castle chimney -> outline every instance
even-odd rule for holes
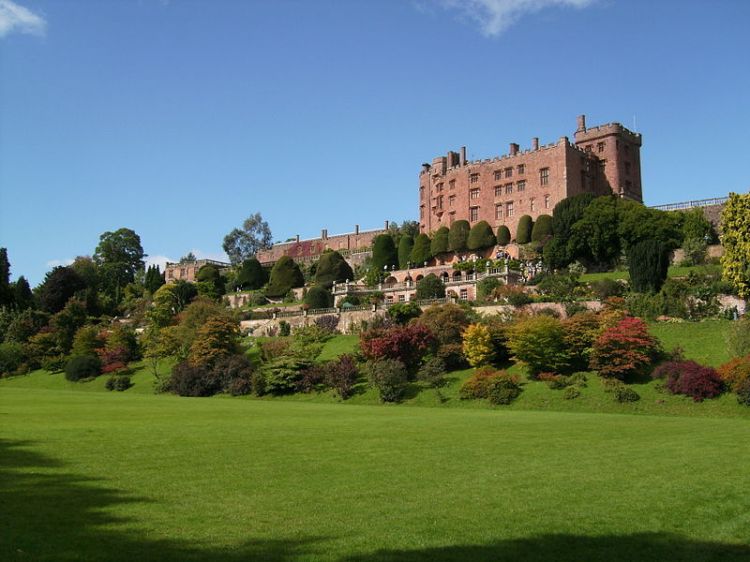
[[[355,227],[355,232],[354,230],[355,235],[359,235],[360,227],[360,225],[356,224]]]
[[[321,239],[326,240],[328,237],[328,233],[327,229],[322,229],[321,232]]]
[[[539,149],[539,138],[537,137],[533,137],[532,140],[532,150],[536,151],[537,150]]]
[[[389,226],[389,220],[385,220],[384,223],[384,229],[387,230],[388,230]]]
[[[577,132],[585,132],[586,130],[586,119],[585,114],[583,114],[578,116],[577,121],[578,125]]]
[[[510,143],[510,145],[509,152],[510,156],[514,156],[518,153],[519,149],[519,145],[516,143]]]
[[[422,166],[422,172],[425,173],[429,172],[430,168],[430,164],[428,163],[423,163]]]
[[[459,165],[463,167],[466,163],[466,148],[464,145],[460,150],[460,156]]]
[[[296,236],[296,243],[299,243],[300,241],[300,236],[298,233]]]

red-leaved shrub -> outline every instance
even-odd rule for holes
[[[415,372],[424,356],[434,348],[436,341],[431,331],[424,325],[416,323],[404,326],[394,326],[386,329],[376,328],[360,333],[360,347],[364,356],[369,360],[393,359],[401,362],[409,372]]]
[[[717,369],[720,377],[732,391],[736,392],[745,382],[750,382],[750,356],[734,358]]]
[[[720,395],[723,391],[724,383],[714,368],[701,365],[693,361],[688,360],[684,361],[673,361],[664,363],[654,370],[653,377],[666,379],[665,387],[672,393],[689,396],[697,402]]]
[[[660,352],[659,342],[649,334],[646,323],[642,319],[631,317],[625,317],[612,327],[605,330],[596,340],[592,348],[590,359],[590,367],[598,371],[601,376],[623,380],[627,377],[643,373]]]
[[[101,372],[106,374],[126,369],[129,354],[128,350],[122,347],[116,347],[114,348],[105,348],[97,350],[97,354],[101,361]]]

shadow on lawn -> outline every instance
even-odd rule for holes
[[[325,538],[309,538],[298,540],[252,540],[232,549],[213,549],[185,541],[169,539],[156,540],[135,529],[117,530],[112,526],[127,523],[136,528],[138,523],[108,513],[119,505],[129,503],[150,503],[148,499],[129,496],[115,489],[105,487],[103,481],[69,474],[61,462],[30,450],[31,442],[0,440],[0,561],[78,561],[115,562],[148,561],[171,562],[293,562],[298,560],[335,559],[326,553]],[[750,547],[693,541],[667,533],[646,533],[620,536],[589,537],[570,535],[545,535],[522,539],[507,540],[485,545],[464,545],[408,550],[380,550],[369,554],[344,557],[341,562],[544,561],[605,561],[612,562],[651,561],[731,561],[750,560]]]

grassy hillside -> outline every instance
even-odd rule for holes
[[[676,266],[670,266],[668,272],[668,277],[685,277],[691,272],[702,274],[715,274],[721,272],[721,265],[704,265],[702,266],[692,266],[688,267]],[[605,279],[622,279],[629,280],[629,273],[626,269],[621,271],[616,271],[597,273],[588,273],[581,276],[580,280],[584,282],[588,282]]]

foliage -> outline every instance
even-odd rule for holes
[[[13,285],[12,283],[12,296],[14,307],[18,310],[22,311],[34,307],[34,298],[28,282],[22,274]]]
[[[387,234],[382,234],[375,237],[373,241],[373,252],[372,256],[371,269],[380,274],[386,270],[390,270],[398,266],[398,254],[392,237]]]
[[[68,301],[78,292],[86,288],[84,280],[71,267],[57,266],[47,273],[44,280],[40,286],[36,288],[37,298],[41,309],[52,314],[56,313],[63,309]]]
[[[596,280],[589,283],[590,288],[598,300],[603,301],[611,297],[622,297],[625,292],[625,286],[616,280],[605,278],[606,279]]]
[[[159,265],[150,265],[146,271],[144,282],[144,288],[153,294],[165,283],[164,276],[160,271]]]
[[[70,299],[63,309],[54,315],[50,320],[50,327],[54,333],[57,345],[61,352],[66,354],[70,351],[76,331],[85,324],[87,318],[85,305],[82,301],[75,299]]]
[[[460,252],[467,250],[467,244],[470,231],[470,226],[468,221],[464,220],[456,220],[450,225],[448,239],[448,247],[449,251]]]
[[[115,304],[120,304],[122,296],[122,291],[127,284],[134,281],[136,273],[144,268],[143,258],[145,257],[140,238],[133,230],[126,228],[121,228],[113,232],[104,232],[101,236],[93,256],[94,262],[98,265],[103,288]]]
[[[261,288],[267,282],[268,278],[267,271],[262,267],[260,263],[255,257],[244,260],[237,274],[235,281],[236,286],[243,290],[256,290]]]
[[[402,303],[396,303],[390,306],[387,311],[387,315],[397,324],[403,325],[407,324],[410,320],[418,317],[422,314],[422,310],[420,306],[413,302],[406,302]]]
[[[70,357],[65,366],[65,376],[67,380],[75,382],[80,380],[98,376],[101,371],[101,362],[98,356],[94,355],[78,355]]]
[[[497,240],[490,226],[486,221],[483,220],[478,222],[472,227],[471,227],[467,241],[467,250],[479,250],[496,246]]]
[[[218,267],[212,264],[206,264],[199,269],[196,276],[196,280],[199,286],[203,283],[207,284],[207,290],[205,296],[215,299],[225,294],[226,290],[225,285],[225,280]],[[199,294],[201,294],[200,287],[199,289]]]
[[[552,223],[553,239],[544,247],[544,261],[551,269],[557,269],[565,267],[575,259],[581,248],[576,248],[570,243],[573,225],[583,217],[583,213],[586,208],[596,197],[590,193],[585,193],[563,199],[553,208]]]
[[[590,367],[598,371],[601,376],[615,378],[622,380],[628,377],[644,373],[654,359],[658,356],[660,349],[658,341],[648,333],[648,329],[644,321],[638,318],[625,317],[614,326],[604,331],[595,341],[590,356]]]
[[[336,392],[340,399],[345,400],[352,396],[357,379],[359,374],[355,358],[349,354],[343,354],[336,359],[326,364],[325,373],[325,382],[329,386]]]
[[[499,371],[489,367],[485,367],[478,370],[464,382],[459,392],[461,399],[481,399],[485,398],[495,405],[508,404],[515,400],[521,392],[521,388],[516,377],[510,375],[504,371]]]
[[[194,284],[181,280],[161,286],[154,295],[152,308],[148,311],[148,316],[152,323],[161,327],[169,325],[178,313],[185,309],[188,305],[197,295],[197,290]]]
[[[737,400],[740,405],[750,406],[750,380],[746,380],[741,383],[735,388],[735,392],[737,396]]]
[[[236,321],[223,317],[214,317],[207,320],[195,333],[195,338],[191,345],[188,358],[193,365],[214,365],[219,359],[238,352],[239,327]]]
[[[470,324],[463,333],[463,343],[462,350],[469,364],[473,367],[479,367],[490,363],[495,355],[489,328],[485,325],[481,324]]]
[[[685,238],[682,245],[682,249],[684,254],[684,258],[680,264],[682,266],[690,266],[699,265],[705,263],[707,247],[707,242],[702,238],[694,238]]]
[[[14,342],[7,342],[3,343],[0,343],[0,376],[8,375],[17,373],[24,363],[26,359],[26,353],[22,344]]]
[[[333,297],[331,293],[322,286],[314,285],[308,289],[304,297],[303,302],[311,309],[319,309],[330,308],[333,304]]]
[[[264,340],[259,340],[257,344],[260,350],[260,356],[264,362],[270,362],[288,353],[291,345],[291,340],[287,338],[277,337]]]
[[[272,236],[270,228],[267,222],[263,220],[260,213],[256,213],[251,215],[244,221],[241,229],[235,228],[224,237],[222,247],[228,256],[233,265],[239,264],[255,256],[259,251],[271,248],[272,244]]]
[[[497,230],[496,239],[498,245],[504,246],[509,244],[511,240],[511,234],[509,228],[505,225],[500,225]]]
[[[433,233],[430,250],[431,255],[436,256],[441,253],[445,253],[449,251],[449,228],[445,226],[442,226]]]
[[[430,306],[415,322],[426,326],[436,339],[437,345],[436,355],[444,360],[448,369],[455,369],[465,365],[462,351],[461,340],[464,329],[470,324],[470,320],[465,309],[458,305],[450,303],[438,306]]]
[[[516,239],[517,244],[526,244],[530,242],[531,238],[533,223],[532,218],[528,215],[524,215],[519,218],[517,226]]]
[[[127,375],[111,375],[107,380],[105,384],[105,389],[112,391],[124,391],[132,386],[131,377]]]
[[[743,357],[736,357],[721,366],[717,371],[720,377],[730,389],[736,392],[750,381],[750,355]]]
[[[578,281],[579,277],[578,275],[567,273],[561,273],[557,274],[552,274],[544,275],[541,281],[536,285],[539,292],[556,302],[564,302],[572,300],[576,295],[577,290],[580,285]]]
[[[545,242],[548,238],[552,236],[553,230],[553,219],[550,215],[542,214],[537,217],[537,218],[533,225],[530,239],[533,242]]]
[[[425,355],[433,350],[436,342],[435,338],[428,328],[422,324],[416,323],[404,326],[395,326],[388,328],[374,328],[364,331],[360,335],[360,348],[365,358],[371,360],[392,359],[397,360],[411,373],[416,372]]]
[[[524,291],[522,287],[511,285],[502,285],[493,290],[493,297],[502,303],[508,304],[515,307],[520,307],[533,302],[533,298]]]
[[[628,257],[630,278],[634,290],[640,292],[658,292],[666,279],[669,265],[669,259],[668,250],[664,243],[656,239],[646,239],[629,246]]]
[[[328,289],[335,283],[337,283],[354,280],[354,273],[351,267],[339,252],[335,251],[327,251],[319,258],[315,272],[314,279],[315,284]]]
[[[408,264],[411,260],[412,252],[414,245],[414,238],[411,236],[405,235],[400,238],[398,246],[398,263],[399,269],[406,269]]]
[[[716,240],[716,233],[712,224],[706,217],[703,208],[697,207],[681,213],[682,225],[682,236],[684,240],[693,239],[698,239],[707,243],[711,243]]]
[[[96,352],[101,362],[101,372],[105,374],[123,370],[127,367],[127,351],[123,348],[115,348],[111,347],[106,349],[97,349]]]
[[[71,352],[74,355],[92,355],[96,354],[97,350],[103,348],[105,344],[105,340],[101,337],[99,328],[91,325],[86,325],[79,328],[76,332],[73,340]]]
[[[424,233],[420,233],[415,239],[413,247],[411,251],[409,260],[415,267],[419,267],[432,258],[431,241],[428,235]]]
[[[23,343],[46,326],[50,318],[48,314],[28,308],[20,311],[7,311],[7,319],[9,322],[5,330],[4,340],[10,342],[16,342]],[[0,334],[0,342],[3,338],[1,332]]]
[[[732,283],[735,287],[739,296],[746,299],[750,298],[750,194],[739,195],[732,192],[723,210],[721,219],[722,227],[722,244],[724,248],[724,253],[721,258],[724,278]]]
[[[106,349],[123,349],[125,353],[125,361],[130,361],[140,359],[141,355],[141,351],[135,330],[130,327],[117,324],[106,334]]]
[[[551,372],[564,373],[570,370],[571,352],[566,342],[564,327],[558,319],[547,316],[536,316],[521,320],[509,329],[508,338],[508,348],[518,361],[522,361],[526,364],[529,374],[533,376],[541,372]]]
[[[440,298],[445,297],[445,286],[442,280],[432,273],[431,273],[416,283],[416,299],[421,300]]]
[[[690,397],[697,402],[720,395],[723,391],[724,383],[715,369],[688,360],[666,362],[657,368],[652,375],[655,378],[664,378],[666,387],[672,394],[682,394]]]
[[[314,322],[315,326],[327,334],[333,334],[337,332],[337,328],[340,320],[338,315],[323,315],[317,317]]]
[[[477,299],[483,301],[493,297],[495,290],[502,286],[504,284],[496,277],[485,277],[476,284],[477,295]]]
[[[438,357],[428,357],[425,361],[417,373],[417,379],[426,383],[433,388],[439,388],[445,384],[446,366],[444,360]]]
[[[407,371],[404,365],[401,361],[394,359],[385,358],[371,360],[364,364],[364,370],[370,385],[377,389],[382,402],[397,402],[402,399],[406,391],[408,384]]]
[[[581,218],[572,225],[566,251],[566,257],[571,261],[576,258],[603,266],[609,266],[615,263],[621,252],[621,244],[617,229],[618,225],[618,208],[619,198],[612,196],[602,196],[595,199],[585,206]]]
[[[651,239],[656,240],[662,244],[668,252],[678,248],[682,242],[682,213],[667,212],[646,207],[640,203],[631,200],[621,199],[618,204],[618,233],[620,237],[623,250],[628,254],[632,246],[640,242]]]
[[[571,400],[576,398],[580,396],[581,392],[578,386],[569,386],[564,389],[563,395],[564,400]]]
[[[735,322],[733,324],[728,337],[728,347],[731,354],[736,357],[741,356],[750,355],[750,314],[746,313],[742,318]]]
[[[7,254],[7,248],[0,248],[0,307],[9,306],[13,304],[14,300],[9,281],[10,279],[10,265]]]
[[[287,294],[293,288],[304,286],[304,277],[298,265],[288,256],[282,256],[274,265],[271,271],[270,279],[266,288],[266,296],[273,298],[280,298]]]
[[[563,328],[565,333],[564,338],[567,344],[570,355],[571,366],[573,370],[584,370],[588,367],[592,348],[601,331],[601,325],[598,317],[595,313],[589,312],[583,312],[572,316],[562,322]]]

